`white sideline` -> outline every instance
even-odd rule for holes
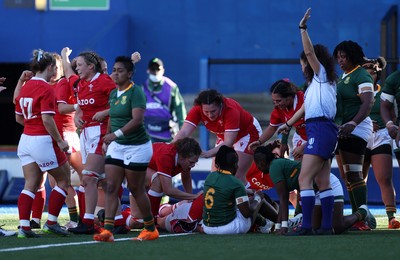
[[[72,242],[68,243],[52,244],[43,245],[27,247],[20,247],[14,248],[0,249],[0,253],[3,252],[12,252],[26,250],[42,249],[54,247],[72,246],[88,244],[102,243],[104,242],[94,241],[88,241],[84,242]],[[160,235],[159,238],[166,237],[172,237],[179,236],[197,234],[195,233],[180,233],[178,234],[168,234]],[[125,238],[115,239],[115,242],[121,241],[132,240],[132,236],[131,238]],[[30,238],[33,239],[38,239],[36,238]]]

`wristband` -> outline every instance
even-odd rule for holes
[[[299,25],[299,29],[307,30],[305,29],[307,29],[307,25],[302,25],[304,26]]]
[[[281,226],[283,228],[287,228],[288,226],[288,221],[282,221]]]
[[[287,123],[289,122],[285,122],[286,126],[290,128],[291,126]]]
[[[118,138],[125,135],[124,134],[121,130],[122,129],[119,129],[114,132],[114,133],[116,136]]]
[[[386,123],[386,127],[392,127],[390,126],[394,125],[393,121],[389,120],[391,121],[389,121]]]
[[[259,138],[258,140],[258,141],[261,146],[262,143]]]
[[[281,223],[275,223],[275,230],[277,230],[281,229]]]
[[[78,104],[74,104],[73,106],[75,111],[77,110]]]
[[[349,122],[346,123],[349,124],[350,124],[354,126],[355,128],[357,125],[357,123],[353,121],[349,121]]]

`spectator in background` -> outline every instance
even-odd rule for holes
[[[31,69],[34,75],[25,85],[21,90],[16,99],[16,121],[25,127],[18,146],[18,155],[21,161],[25,180],[25,184],[18,201],[18,206],[20,222],[20,226],[18,234],[19,238],[35,237],[39,236],[31,230],[30,223],[30,215],[35,194],[42,179],[42,172],[46,171],[55,178],[57,184],[53,189],[50,195],[49,202],[48,219],[42,228],[45,232],[63,235],[68,235],[69,233],[60,227],[57,221],[58,216],[65,201],[70,184],[70,167],[64,152],[68,150],[68,143],[64,141],[58,131],[55,123],[53,117],[56,112],[56,96],[53,86],[47,83],[56,72],[56,60],[52,54],[41,50],[34,50],[31,65]]]
[[[257,140],[262,130],[258,121],[236,101],[230,98],[227,98],[217,91],[212,89],[201,91],[198,96],[194,101],[194,106],[189,112],[184,124],[174,139],[174,141],[190,136],[201,121],[209,131],[215,134],[217,138],[215,147],[207,151],[203,151],[202,157],[206,158],[210,158],[215,156],[221,146],[224,145],[232,147],[237,151],[239,158],[239,162],[236,177],[246,184],[246,174],[250,167],[253,161],[253,154],[252,150],[248,149],[249,144]],[[216,170],[214,157],[212,168],[212,172]]]
[[[337,84],[337,111],[335,120],[339,126],[337,153],[336,158],[341,175],[346,184],[353,213],[362,205],[367,205],[367,187],[362,174],[362,169],[366,151],[367,144],[372,135],[373,129],[372,121],[369,116],[374,100],[374,83],[370,74],[361,66],[364,62],[364,54],[362,48],[358,43],[349,40],[339,43],[335,48],[333,54],[344,73],[340,78]],[[369,227],[364,222],[357,222],[353,229],[360,230],[369,230],[374,227]]]
[[[176,83],[164,75],[165,69],[162,60],[158,58],[154,58],[149,61],[147,73],[148,73],[149,77],[142,86],[147,99],[145,117],[145,127],[153,142],[170,142],[178,131],[182,126],[187,113],[186,112],[185,104],[178,87]]]

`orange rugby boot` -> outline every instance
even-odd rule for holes
[[[154,240],[158,238],[159,237],[159,233],[156,227],[154,231],[152,231],[145,229],[142,230],[138,237],[133,238],[133,240],[137,240],[141,241],[146,240]]]
[[[113,234],[109,230],[103,229],[99,234],[95,234],[93,237],[93,238],[95,241],[110,242],[114,242],[114,238]]]

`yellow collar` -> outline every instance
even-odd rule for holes
[[[225,174],[233,174],[229,171],[223,170],[216,170],[219,172]]]
[[[345,72],[346,76],[350,74],[356,70],[361,66],[359,65],[357,66],[352,70],[348,73],[346,73]]]
[[[131,82],[131,83],[128,87],[123,90],[120,90],[118,91],[125,92],[130,89],[133,85],[133,82]]]

